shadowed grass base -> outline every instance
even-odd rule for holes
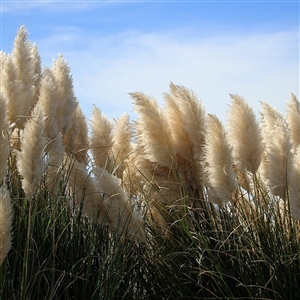
[[[226,209],[216,212],[213,206],[206,204],[206,211],[187,208],[185,215],[181,216],[164,212],[169,228],[167,236],[150,223],[147,223],[148,239],[146,244],[139,245],[132,241],[126,240],[102,224],[93,224],[82,214],[81,209],[72,209],[72,197],[58,197],[54,200],[43,188],[38,192],[30,206],[18,188],[13,201],[13,246],[0,270],[0,299],[7,299],[283,299],[300,299],[299,222],[289,218],[284,222],[279,215],[280,211],[274,206],[255,218],[249,218],[249,214],[244,214],[241,208]]]

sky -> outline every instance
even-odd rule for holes
[[[29,33],[29,40],[37,44],[44,66],[51,67],[52,61],[62,54],[70,66],[76,96],[85,114],[89,119],[94,105],[110,118],[118,118],[125,112],[135,119],[130,92],[140,91],[155,98],[163,108],[163,94],[169,91],[170,82],[184,86],[194,92],[205,107],[206,112],[214,114],[225,122],[228,109],[231,102],[229,94],[237,94],[244,97],[259,117],[260,101],[266,102],[283,113],[292,91],[299,98],[299,1],[162,1],[44,1],[1,1],[1,50],[10,53],[12,49],[14,39],[21,24],[25,25]]]

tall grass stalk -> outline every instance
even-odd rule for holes
[[[27,30],[21,27],[13,55],[1,53],[2,70],[1,99],[0,126],[1,130],[0,191],[0,299],[26,300],[31,299],[88,299],[93,300],[106,299],[262,299],[291,300],[300,299],[300,222],[299,185],[298,102],[294,94],[287,110],[288,122],[275,110],[263,103],[261,124],[257,122],[253,112],[244,99],[233,95],[227,130],[216,116],[207,114],[194,93],[181,86],[170,84],[170,94],[165,94],[166,108],[161,108],[155,100],[141,93],[132,93],[135,109],[139,115],[134,125],[125,114],[115,122],[111,122],[98,108],[94,109],[90,125],[91,135],[86,121],[75,97],[70,69],[63,57],[59,56],[50,69],[41,70],[37,48],[26,40]],[[20,96],[26,87],[30,88],[24,99]]]

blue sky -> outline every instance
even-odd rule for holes
[[[204,105],[207,112],[215,114],[225,121],[230,100],[229,93],[236,93],[244,97],[257,113],[260,109],[260,101],[265,101],[283,113],[291,92],[299,96],[299,1],[253,1],[1,1],[1,50],[11,52],[14,38],[20,25],[24,24],[29,32],[29,40],[37,43],[44,65],[50,67],[53,60],[60,52],[69,63],[74,80],[75,93],[87,117],[89,117],[94,104],[100,108],[109,118],[117,118],[125,111],[135,118],[132,112],[132,102],[128,92],[141,91],[156,98],[163,106],[163,93],[168,92],[170,81],[186,86],[195,92]]]

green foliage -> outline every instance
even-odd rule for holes
[[[255,199],[257,206],[256,219],[240,207],[228,206],[221,210],[204,201],[202,209],[186,208],[183,214],[161,211],[169,225],[166,234],[149,220],[147,224],[148,236],[147,243],[139,244],[125,239],[104,225],[91,223],[82,213],[81,208],[75,209],[72,196],[66,194],[65,179],[61,179],[57,194],[62,196],[53,197],[42,184],[31,203],[27,201],[22,191],[19,175],[12,172],[10,179],[10,190],[13,201],[13,242],[12,249],[0,269],[0,299],[295,299],[300,298],[299,222],[282,215],[273,197],[274,204],[263,210],[259,205],[261,199]]]

